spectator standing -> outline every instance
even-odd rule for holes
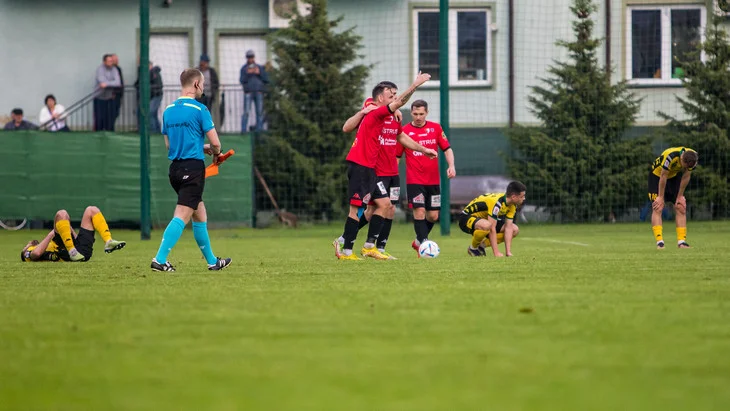
[[[214,113],[213,107],[216,102],[218,93],[220,86],[218,74],[214,68],[210,66],[210,57],[206,54],[201,54],[198,69],[203,75],[205,79],[204,86],[203,95],[196,100],[207,107],[210,112]]]
[[[39,121],[42,127],[49,131],[53,132],[62,131],[66,132],[70,131],[65,122],[65,106],[58,104],[54,95],[50,94],[44,98],[45,106],[40,110],[39,117]]]
[[[4,130],[9,130],[13,131],[18,130],[34,130],[38,129],[38,126],[34,124],[23,119],[23,110],[19,108],[12,109],[11,115],[12,121],[8,122],[4,127]]]
[[[255,62],[255,54],[253,50],[247,50],[246,55],[247,63],[240,69],[240,82],[243,87],[244,93],[244,110],[241,122],[241,128],[243,133],[248,132],[248,118],[252,102],[254,103],[256,112],[256,131],[261,131],[263,128],[263,97],[266,87],[269,82],[265,67]]]
[[[151,132],[157,134],[161,133],[161,124],[159,120],[158,114],[161,103],[163,92],[163,86],[161,74],[161,68],[158,66],[154,66],[153,62],[149,61],[150,90],[149,119],[150,128]],[[138,78],[134,85],[137,91],[137,96],[139,96],[139,79]],[[137,103],[139,109],[139,97]]]
[[[95,78],[97,93],[93,103],[94,109],[94,129],[97,131],[114,131],[114,97],[115,99],[114,89],[121,87],[121,80],[119,76],[119,71],[114,67],[112,55],[107,54],[103,56],[103,64],[97,68]]]
[[[122,70],[119,65],[119,59],[117,54],[112,54],[113,64],[119,75],[120,82],[120,86],[114,89],[114,111],[113,124],[115,124],[120,112],[122,104],[122,100],[124,92],[124,81],[123,77]]]

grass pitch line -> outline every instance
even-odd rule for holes
[[[527,240],[540,241],[553,243],[564,244],[574,245],[586,247],[590,246],[590,244],[578,242],[570,241],[557,240],[553,239],[537,238],[524,238],[524,240]]]

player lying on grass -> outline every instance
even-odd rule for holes
[[[472,236],[472,241],[468,249],[468,255],[477,257],[486,255],[486,247],[491,246],[494,255],[498,257],[504,256],[498,249],[498,244],[504,241],[506,256],[512,256],[511,247],[512,239],[518,235],[519,227],[513,222],[517,209],[525,201],[526,189],[525,185],[517,181],[509,182],[505,193],[487,193],[472,200],[463,210],[459,220],[459,225],[462,231]]]
[[[651,165],[648,180],[648,194],[653,210],[651,220],[657,248],[662,250],[665,246],[663,238],[662,213],[664,209],[665,202],[674,203],[677,239],[679,248],[690,248],[686,240],[686,200],[684,196],[684,192],[689,182],[692,170],[696,167],[698,160],[698,153],[687,147],[672,147],[664,151]]]
[[[95,240],[94,231],[98,232],[105,243],[104,252],[110,253],[124,247],[126,242],[113,239],[106,221],[98,207],[88,206],[84,212],[78,234],[71,228],[69,213],[65,210],[60,210],[56,212],[54,220],[54,227],[42,241],[30,240],[21,251],[21,261],[26,262],[49,261],[87,261],[91,259]]]

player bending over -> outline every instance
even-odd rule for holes
[[[513,221],[518,207],[524,203],[526,194],[526,187],[522,182],[512,181],[508,185],[505,193],[488,193],[480,196],[471,201],[463,210],[459,220],[459,225],[462,231],[472,235],[472,241],[468,249],[468,255],[477,257],[486,255],[486,247],[491,246],[493,252],[496,257],[504,257],[498,248],[498,244],[504,241],[506,256],[512,256],[511,247],[512,239],[518,235],[519,227]]]
[[[690,248],[686,240],[686,200],[684,196],[684,192],[689,182],[691,174],[698,162],[698,152],[686,147],[672,147],[664,151],[651,165],[648,180],[648,195],[653,207],[651,220],[653,233],[656,240],[657,249],[664,249],[665,245],[663,240],[662,213],[666,201],[672,203],[675,213],[678,248]]]
[[[78,234],[71,228],[69,215],[66,210],[60,210],[56,212],[54,220],[54,227],[42,241],[30,240],[21,251],[21,261],[26,262],[49,261],[87,261],[91,259],[95,240],[94,233],[95,229],[105,242],[104,251],[110,253],[124,247],[126,242],[113,240],[106,221],[98,207],[88,206],[84,212]]]

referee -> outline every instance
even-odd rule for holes
[[[192,224],[194,237],[208,265],[208,270],[220,270],[231,264],[231,258],[218,258],[213,254],[208,233],[206,209],[202,199],[205,180],[204,154],[213,155],[213,162],[217,163],[222,148],[209,111],[206,106],[196,101],[203,95],[205,77],[198,69],[185,69],[180,76],[182,96],[165,108],[162,131],[168,151],[168,157],[172,162],[169,169],[169,180],[178,197],[174,215],[164,232],[160,247],[150,266],[155,271],[176,271],[167,259],[169,254],[180,238],[186,225],[193,218]],[[210,144],[204,144],[204,140],[207,135]]]

